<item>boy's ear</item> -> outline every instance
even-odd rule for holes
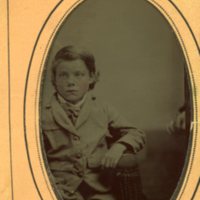
[[[95,85],[99,80],[99,74],[101,73],[97,72],[95,73],[91,73],[90,76],[90,90],[93,89],[94,89]]]
[[[100,72],[98,71],[96,73],[92,73],[91,76],[91,78],[92,82],[90,83],[98,82],[99,80]]]
[[[95,82],[95,75],[96,74],[92,73],[90,75],[90,84]]]

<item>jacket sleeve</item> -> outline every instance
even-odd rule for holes
[[[128,148],[126,149],[131,150],[135,153],[139,151],[144,147],[145,141],[145,133],[142,131],[138,129],[130,123],[116,111],[116,109],[112,107],[107,105],[106,111],[107,109],[108,124],[108,128],[110,133],[115,140],[115,143],[119,143],[123,144]]]

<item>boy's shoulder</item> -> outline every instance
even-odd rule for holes
[[[52,118],[52,110],[54,109],[58,109],[59,111],[60,104],[57,98],[56,94],[52,94],[52,95],[48,100],[48,101],[42,104],[41,105],[40,110],[41,118],[47,120]],[[84,104],[88,104],[90,108],[91,107],[95,109],[105,109],[105,111],[108,104],[100,98],[93,94],[89,93],[87,96],[86,100],[85,100]]]
[[[99,118],[101,114],[107,117],[111,116],[116,113],[116,109],[111,105],[100,97],[91,93],[90,92],[87,96],[86,101],[83,103],[88,105],[87,106],[86,110],[89,109],[92,111],[91,113],[95,114],[96,117],[97,113]],[[58,114],[60,109],[60,112],[62,108],[61,108],[59,103],[57,99],[55,94],[53,94],[51,98],[45,103],[41,106],[40,113],[41,122],[43,127],[50,127],[50,125],[53,126],[54,124],[56,125],[54,118],[54,111],[56,110],[57,114]],[[61,112],[60,115],[62,115]]]
[[[103,99],[100,97],[96,95],[92,95],[91,100],[92,98],[92,105],[93,109],[97,111],[102,112],[108,117],[111,117],[112,119],[112,116],[118,116],[120,115],[117,109],[111,104],[104,99]]]

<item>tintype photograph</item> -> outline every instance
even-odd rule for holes
[[[168,200],[176,196],[182,181],[187,163],[188,144],[190,136],[190,122],[192,117],[190,86],[185,58],[181,47],[171,26],[158,10],[146,1],[116,0],[86,0],[76,7],[64,21],[59,28],[48,52],[42,75],[42,81],[40,87],[40,119],[41,131],[40,135],[44,161],[49,178],[58,200]]]

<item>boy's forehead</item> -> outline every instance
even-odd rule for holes
[[[76,60],[61,60],[57,66],[57,70],[74,70],[72,71],[77,70],[88,70],[86,65],[83,60],[79,59],[74,59]]]

